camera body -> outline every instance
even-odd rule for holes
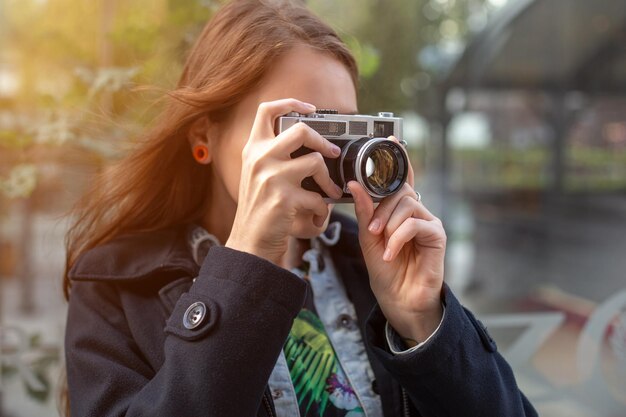
[[[402,118],[394,117],[392,113],[381,112],[378,116],[338,114],[336,110],[319,110],[315,113],[303,114],[293,112],[278,118],[276,125],[276,133],[279,134],[299,122],[306,124],[328,140],[341,148],[341,155],[335,159],[325,158],[330,177],[345,191],[340,199],[332,199],[322,191],[312,177],[305,178],[302,182],[303,188],[320,193],[328,203],[347,203],[354,202],[346,183],[354,179],[363,185],[375,202],[397,192],[408,178],[408,157],[403,146],[387,137],[393,136],[402,141]],[[290,155],[293,159],[313,151],[310,148],[303,147]]]

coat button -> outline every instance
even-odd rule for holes
[[[282,397],[283,393],[283,391],[279,389],[274,389],[272,392],[272,398],[275,400]]]
[[[195,302],[188,307],[184,315],[183,319],[183,323],[184,327],[191,330],[197,328],[204,320],[206,316],[207,310],[206,305],[201,302]]]
[[[338,327],[340,327],[344,328],[348,330],[354,330],[356,329],[356,325],[354,320],[350,315],[346,314],[341,314],[337,319],[336,323]]]

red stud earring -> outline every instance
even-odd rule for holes
[[[193,155],[195,159],[198,163],[204,164],[208,162],[209,160],[209,154],[208,149],[206,145],[198,144],[193,146]]]

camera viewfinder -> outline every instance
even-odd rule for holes
[[[387,138],[394,135],[394,123],[390,121],[374,121],[374,137]]]

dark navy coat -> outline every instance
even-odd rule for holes
[[[122,236],[86,252],[78,259],[69,273],[72,283],[65,342],[71,416],[195,416],[230,417],[274,416],[275,412],[267,383],[293,322],[305,299],[305,283],[292,273],[256,256],[223,247],[212,247],[200,269],[193,260],[187,247],[185,227],[174,227],[160,231]],[[461,416],[500,417],[537,416],[535,410],[518,388],[511,369],[482,325],[458,301],[446,286],[442,292],[446,313],[439,331],[425,346],[410,354],[395,356],[389,351],[384,332],[385,319],[371,291],[358,241],[356,223],[352,220],[333,213],[333,219],[342,221],[342,237],[333,249],[333,259],[355,308],[375,377],[372,389],[380,394],[385,417],[442,417]],[[205,303],[207,313],[197,328],[189,329],[183,325],[183,318],[189,306],[198,301]]]

